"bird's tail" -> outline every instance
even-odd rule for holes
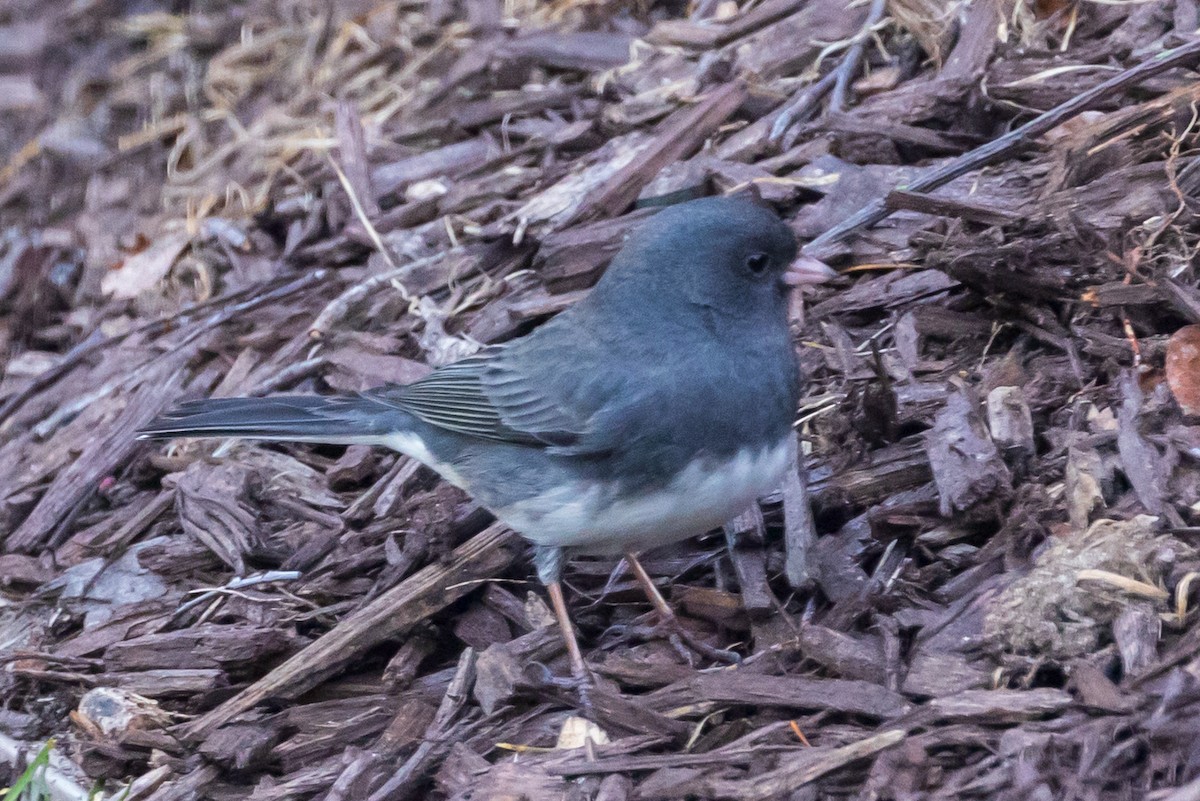
[[[373,443],[390,434],[405,430],[408,423],[407,415],[395,408],[364,397],[280,396],[264,397],[203,399],[184,403],[161,415],[139,431],[139,438],[199,437],[222,437],[340,444]]]

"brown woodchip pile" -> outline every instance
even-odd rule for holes
[[[47,738],[55,737],[61,797],[99,785],[114,799],[373,799],[1194,799],[1200,796],[1200,423],[1200,52],[1198,0],[703,0],[655,3],[651,0],[261,0],[203,3],[2,0],[0,17],[0,787],[13,782]],[[564,653],[519,539],[426,469],[384,450],[196,441],[142,443],[133,432],[176,400],[212,395],[350,391],[401,381],[527,330],[575,301],[595,281],[630,226],[666,202],[735,190],[758,192],[846,279],[808,292],[793,312],[798,353],[812,379],[797,416],[815,514],[807,521],[798,480],[716,533],[651,554],[645,562],[696,634],[743,657],[732,669],[643,634],[653,616],[631,577],[609,560],[578,560],[565,576],[587,658],[602,681],[590,743],[576,732]]]

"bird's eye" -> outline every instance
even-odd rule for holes
[[[756,253],[747,257],[745,264],[750,273],[757,276],[763,274],[767,269],[770,263],[768,255],[764,253]]]

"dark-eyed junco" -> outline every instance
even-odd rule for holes
[[[770,211],[744,198],[706,198],[664,209],[635,231],[587,298],[524,337],[441,368],[413,384],[384,386],[352,396],[294,396],[203,400],[186,403],[155,420],[141,434],[147,437],[204,436],[386,446],[419,460],[465,491],[535,545],[535,565],[552,598],[577,679],[588,675],[569,622],[559,583],[563,557],[572,554],[625,554],[662,615],[672,614],[636,559],[636,553],[716,528],[778,485],[789,462],[789,439],[801,381],[786,319],[790,286],[823,281],[835,275],[826,265],[798,255],[793,232]]]

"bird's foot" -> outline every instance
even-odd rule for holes
[[[598,721],[593,700],[593,691],[595,687],[595,679],[585,667],[583,674],[573,671],[571,676],[557,676],[545,665],[535,661],[526,667],[526,675],[532,685],[553,689],[575,697],[577,702],[577,707],[589,720]]]
[[[660,620],[654,625],[635,625],[615,626],[611,629],[641,640],[666,639],[688,665],[695,666],[693,654],[698,654],[713,661],[725,664],[740,664],[741,656],[735,652],[715,647],[704,641],[685,626],[678,617],[673,614],[669,616],[660,616]]]
[[[631,551],[625,554],[625,560],[657,612],[659,619],[658,624],[648,629],[649,638],[662,637],[668,640],[688,665],[695,667],[690,652],[697,653],[712,660],[728,664],[739,664],[742,658],[734,652],[716,648],[703,641],[685,627],[670,605],[659,590],[651,577],[639,560],[637,554]],[[641,629],[641,633],[645,633],[647,629]]]

